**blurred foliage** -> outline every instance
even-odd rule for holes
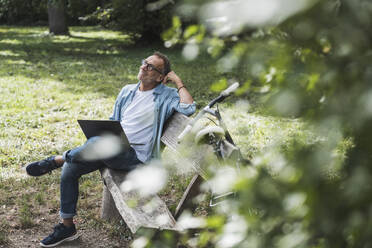
[[[67,14],[70,20],[69,20],[71,24],[78,24],[80,19],[78,19],[87,15],[96,11],[96,9],[101,7],[107,1],[97,0],[68,0],[67,10]],[[98,24],[96,23],[89,23],[92,24]]]
[[[173,9],[177,1],[169,0],[153,1],[155,0],[66,0],[67,19],[69,25],[100,25],[107,28],[123,31],[128,34],[132,35],[135,39],[149,43],[160,42],[162,32],[172,26],[172,21]],[[43,25],[48,24],[47,5],[48,2],[52,3],[56,0],[31,0],[27,1],[17,0],[0,0],[0,24]]]
[[[15,24],[28,25],[32,24],[37,25],[43,25],[47,24],[48,20],[48,16],[47,7],[48,0],[30,0],[26,1],[20,0],[0,0],[0,23],[5,24]],[[70,25],[75,25],[80,23],[79,18],[88,15],[92,13],[109,1],[107,0],[66,0],[67,6],[67,10],[68,20]],[[49,2],[53,2],[55,0],[49,0]],[[98,24],[97,22],[95,23],[88,23],[91,24]]]
[[[174,1],[133,0],[112,0],[111,4],[105,9],[112,9],[110,16],[111,20],[110,26],[133,35],[136,39],[150,43],[161,41],[161,33],[167,28],[171,27],[172,10],[174,6]]]
[[[204,50],[217,59],[216,68],[222,73],[234,72],[235,76],[243,85],[245,92],[239,92],[242,100],[251,100],[246,96],[258,96],[267,114],[303,119],[319,138],[314,142],[302,142],[300,137],[294,136],[290,145],[275,144],[253,155],[253,166],[243,169],[236,178],[236,184],[231,188],[237,191],[237,196],[216,208],[214,213],[207,217],[207,225],[196,235],[191,231],[185,233],[179,238],[192,247],[372,247],[372,206],[371,202],[372,158],[372,128],[372,67],[370,62],[372,54],[372,2],[365,0],[342,0],[300,1],[306,4],[291,12],[286,8],[301,2],[280,0],[278,4],[273,1],[265,0],[265,9],[261,3],[238,1],[209,1],[208,5],[200,1],[185,1],[178,8],[179,17],[174,18],[173,27],[164,33],[165,47],[180,43],[184,45],[183,54],[186,59],[193,60]],[[182,19],[199,18],[199,24],[184,28],[181,23]],[[222,79],[211,88],[218,89],[230,78]],[[168,238],[164,239],[164,247],[172,247]],[[244,11],[250,13],[252,17],[239,15]],[[148,246],[152,246],[151,236],[147,238]],[[249,9],[244,9],[246,3],[251,4]]]
[[[0,23],[7,24],[26,24],[33,23],[42,22],[46,23],[48,18],[47,13],[47,0],[31,0],[27,1],[19,0],[0,0]]]

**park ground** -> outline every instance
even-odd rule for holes
[[[49,36],[46,27],[14,27],[0,26],[0,247],[39,247],[39,241],[52,231],[52,227],[58,222],[59,200],[59,170],[39,178],[28,177],[23,169],[25,164],[54,154],[59,154],[84,142],[84,138],[78,127],[76,119],[108,119],[116,96],[124,84],[136,83],[136,77],[141,60],[156,50],[166,53],[173,63],[173,69],[183,80],[194,97],[199,109],[217,93],[210,90],[210,86],[222,77],[233,78],[235,73],[221,75],[216,69],[214,60],[203,54],[193,61],[183,59],[180,48],[166,49],[161,46],[135,46],[128,35],[95,27],[72,27],[70,36]],[[311,133],[303,130],[303,124],[295,119],[286,119],[267,116],[257,111],[257,106],[246,96],[241,97],[232,97],[230,103],[222,104],[221,111],[237,144],[241,149],[244,156],[251,157],[274,142],[286,142],[290,137],[300,136],[306,139],[311,138]],[[133,237],[123,223],[109,224],[99,218],[102,186],[98,171],[81,178],[78,216],[76,220],[81,236],[79,240],[60,247],[128,247]],[[172,172],[168,184],[161,194],[170,209],[174,210],[178,199],[187,183],[180,176],[180,172]],[[200,213],[205,214],[203,208]],[[239,74],[234,78],[239,79]]]

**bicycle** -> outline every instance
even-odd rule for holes
[[[194,138],[193,142],[197,145],[204,144],[213,147],[213,152],[217,159],[222,163],[228,160],[233,162],[236,172],[239,173],[241,166],[245,166],[250,164],[249,160],[244,158],[239,148],[234,142],[220,113],[217,103],[221,103],[235,91],[236,91],[240,84],[236,82],[220,93],[218,97],[215,98],[211,101],[187,124],[185,128],[178,137],[178,141],[181,142],[191,133],[193,133]],[[211,207],[215,206],[224,200],[225,198],[235,194],[234,192],[227,192],[220,194],[213,193],[213,188],[211,188],[212,196],[209,205]],[[218,121],[216,121],[209,117],[206,118],[210,121],[210,124],[204,126],[198,130],[194,130],[196,125],[206,114],[215,118]],[[206,178],[208,173],[202,170],[203,177]]]

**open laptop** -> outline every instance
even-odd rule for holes
[[[95,136],[100,136],[105,134],[109,134],[117,136],[119,136],[123,146],[128,147],[129,146],[129,142],[119,121],[105,120],[78,120],[78,122],[81,128],[87,139],[88,139]]]

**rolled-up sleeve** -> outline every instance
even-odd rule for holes
[[[179,103],[177,107],[176,106],[176,111],[186,115],[188,116],[193,114],[194,112],[195,114],[196,108],[196,103],[194,102],[191,104],[183,103],[179,102]],[[179,99],[177,100],[179,101]]]
[[[196,112],[196,103],[194,102],[190,104],[186,103],[182,103],[180,102],[180,98],[176,92],[175,95],[175,96],[171,98],[171,102],[170,104],[171,108],[171,112],[176,111],[185,115],[189,116]],[[169,114],[171,114],[170,112]]]

